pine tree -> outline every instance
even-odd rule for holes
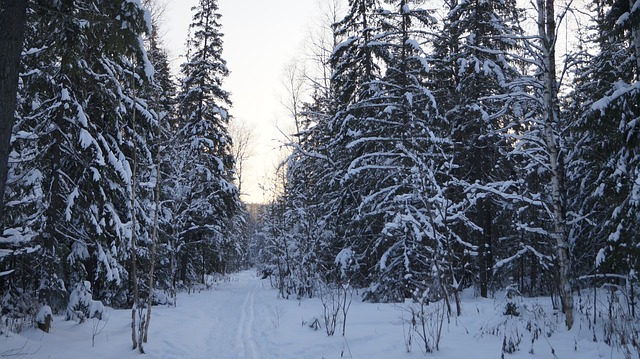
[[[368,295],[372,300],[396,301],[406,297],[426,295],[430,299],[446,297],[454,277],[447,263],[451,252],[448,245],[451,238],[449,230],[450,208],[445,196],[447,174],[451,169],[449,141],[443,134],[443,124],[437,112],[432,94],[423,84],[428,70],[427,59],[421,47],[434,20],[429,13],[410,1],[389,2],[387,9],[374,2],[355,2],[350,2],[350,11],[336,27],[336,34],[347,38],[336,46],[331,60],[334,67],[332,117],[323,136],[329,139],[330,156],[334,169],[327,183],[335,183],[333,206],[337,209],[342,222],[336,223],[337,238],[345,238],[341,248],[353,252],[351,271],[362,284],[369,285]]]

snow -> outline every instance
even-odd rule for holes
[[[416,51],[421,52],[422,48],[418,42],[414,39],[407,39],[405,42],[405,44],[412,48],[412,49]]]
[[[616,22],[616,25],[620,26],[624,26],[624,23],[628,20],[630,16],[629,12],[626,12],[620,16]]]
[[[144,43],[141,37],[138,37],[139,47],[143,53],[142,57],[145,76],[150,79],[154,78],[155,74],[155,70],[153,65],[149,59],[145,47]],[[145,21],[148,26],[152,24],[150,12],[145,10]],[[148,31],[151,33],[151,30]]]
[[[10,274],[14,272],[16,270],[11,269],[13,270],[9,270],[0,272],[0,277],[2,277]]]
[[[82,149],[86,150],[95,140],[94,139],[88,131],[83,128],[80,131],[79,140],[80,146],[81,144]]]
[[[101,319],[104,312],[104,306],[100,301],[96,301],[92,299],[91,285],[89,281],[83,281],[76,284],[70,295],[66,314],[68,319],[77,320],[80,322],[84,322],[88,318],[94,318]]]
[[[321,299],[283,300],[277,298],[277,291],[271,288],[269,281],[258,279],[251,270],[228,277],[214,284],[213,290],[179,294],[176,307],[154,307],[151,318],[149,340],[145,345],[145,357],[131,349],[130,310],[116,310],[104,308],[103,319],[87,319],[84,323],[65,321],[63,317],[54,316],[50,333],[44,333],[37,329],[28,329],[19,334],[8,333],[0,336],[0,353],[11,353],[14,358],[52,359],[101,358],[243,358],[250,359],[349,358],[372,359],[405,358],[463,359],[470,358],[500,358],[504,337],[515,334],[521,337],[520,349],[512,354],[504,354],[504,358],[550,358],[575,359],[604,357],[618,359],[624,356],[602,343],[592,341],[594,333],[580,317],[571,332],[563,329],[563,319],[553,313],[549,298],[513,300],[522,316],[514,317],[503,314],[506,303],[505,294],[496,294],[496,299],[481,299],[468,292],[462,293],[464,315],[448,319],[444,316],[440,350],[426,355],[421,351],[420,338],[413,333],[411,351],[407,352],[411,311],[417,304],[375,304],[362,302],[356,293],[349,311],[345,335],[327,336],[324,330]],[[429,314],[444,312],[441,304],[434,303],[424,307]],[[309,326],[317,319],[322,327],[316,330]],[[544,334],[527,330],[531,328],[542,328]]]
[[[624,228],[623,227],[622,223],[621,223],[616,227],[616,231],[613,232],[609,235],[608,240],[610,242],[617,242],[620,240],[620,236]]]
[[[36,315],[35,320],[38,323],[44,323],[47,316],[51,316],[53,315],[52,310],[50,306],[45,305],[41,307]]]
[[[601,114],[604,114],[605,110],[609,107],[611,103],[619,98],[628,94],[635,91],[640,91],[640,81],[636,82],[632,84],[628,84],[622,81],[618,81],[615,85],[615,90],[610,96],[606,96],[592,104],[592,110],[596,111],[600,111]]]
[[[335,259],[335,264],[337,264],[340,269],[341,273],[343,277],[346,275],[346,270],[348,269],[354,255],[354,254],[351,248],[346,248],[341,250],[338,254]]]
[[[75,203],[75,201],[79,196],[79,192],[78,187],[75,187],[72,192],[68,197],[67,200],[67,205],[65,211],[65,217],[67,221],[70,221],[72,216],[72,209]]]
[[[93,167],[91,167],[89,168],[93,175],[92,176],[93,181],[98,182],[100,181],[101,177],[100,173],[97,168]]]
[[[60,97],[61,101],[70,101],[70,96],[69,91],[65,88],[64,87],[61,91]]]
[[[338,52],[342,50],[342,48],[350,46],[351,44],[357,40],[357,38],[352,36],[335,46],[333,50],[332,56],[335,56]]]
[[[40,53],[41,52],[49,48],[47,47],[49,46],[44,46],[41,48],[31,48],[25,51],[23,51],[21,55],[22,57],[29,56]]]
[[[605,252],[606,252],[604,248],[601,248],[598,253],[596,257],[595,267],[598,268],[599,268],[601,264],[605,262],[606,258]]]
[[[85,128],[89,127],[88,126],[88,121],[86,113],[85,113],[83,107],[78,104],[76,105],[78,113],[77,114],[79,123]]]

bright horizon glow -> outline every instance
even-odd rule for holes
[[[242,199],[248,203],[263,203],[269,200],[269,195],[265,196],[259,185],[268,183],[279,160],[282,135],[278,129],[290,128],[290,120],[281,102],[286,99],[283,83],[284,68],[299,54],[304,40],[312,29],[310,24],[315,21],[314,14],[318,10],[317,0],[280,0],[273,2],[262,0],[219,0],[224,45],[222,54],[231,73],[224,83],[223,88],[231,93],[232,106],[230,113],[236,121],[243,121],[255,132],[254,154],[247,163],[244,178]],[[171,68],[179,79],[179,65],[184,62],[185,46],[192,17],[191,7],[197,5],[197,0],[168,0],[161,31],[165,44],[170,53]]]

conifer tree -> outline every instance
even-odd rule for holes
[[[638,245],[640,190],[640,164],[638,120],[640,109],[640,15],[637,1],[633,7],[633,1],[594,1],[589,5],[595,16],[595,21],[577,56],[580,65],[577,71],[577,85],[572,95],[573,103],[570,109],[575,120],[572,130],[576,145],[571,153],[574,165],[568,179],[571,185],[577,216],[588,219],[579,222],[576,231],[582,235],[575,240],[579,258],[585,258],[578,268],[589,273],[621,275],[626,277],[630,289],[639,282],[636,274],[640,269],[638,261]]]
[[[380,12],[381,31],[377,38],[385,72],[377,82],[377,91],[368,100],[376,111],[367,118],[361,119],[347,148],[361,155],[353,159],[347,171],[347,178],[362,178],[363,182],[375,184],[367,186],[358,208],[359,215],[363,223],[378,223],[380,228],[371,228],[369,243],[356,242],[355,248],[363,248],[365,257],[375,260],[371,269],[371,288],[368,294],[375,300],[396,301],[408,298],[448,299],[455,274],[450,271],[451,248],[449,242],[451,238],[449,204],[444,196],[451,164],[451,146],[431,91],[424,86],[429,60],[419,44],[428,40],[426,33],[435,21],[428,11],[420,8],[418,3],[403,0],[389,2],[390,8]]]
[[[335,238],[338,242],[331,245],[337,249],[336,254],[343,249],[350,248],[357,238],[361,238],[365,241],[370,240],[370,234],[365,232],[366,228],[357,227],[354,222],[357,218],[357,208],[367,186],[354,181],[344,182],[348,167],[354,157],[363,154],[346,148],[351,136],[356,133],[359,122],[374,114],[375,110],[367,101],[376,90],[375,80],[381,76],[376,46],[372,41],[379,29],[371,17],[379,7],[379,2],[374,0],[351,0],[348,5],[347,13],[342,20],[334,25],[334,36],[341,41],[336,46],[329,60],[333,70],[331,78],[332,94],[330,108],[331,117],[324,128],[326,132],[322,134],[327,141],[325,149],[330,150],[327,154],[331,168],[325,172],[326,177],[323,182],[328,184],[324,198],[325,203],[322,210],[329,218],[334,218]],[[361,264],[356,259],[351,270],[363,274],[353,279],[360,286],[367,283],[368,268],[373,267],[372,263],[362,263],[363,268],[357,268]],[[364,248],[352,249],[360,259],[365,260]]]
[[[369,285],[368,296],[372,300],[395,301],[408,297],[446,298],[455,277],[448,264],[450,257],[450,207],[445,196],[447,173],[451,170],[450,141],[445,137],[443,124],[438,114],[433,96],[424,85],[429,62],[420,44],[428,40],[428,30],[434,21],[432,16],[412,1],[392,1],[387,8],[378,3],[353,1],[345,18],[337,24],[336,34],[346,39],[336,47],[331,60],[334,67],[332,117],[327,126],[332,159],[335,169],[330,182],[336,183],[335,202],[343,222],[336,225],[338,236],[346,239],[341,248],[353,252],[350,271],[361,274],[360,284]],[[438,268],[437,274],[433,274],[433,268]]]
[[[175,124],[175,105],[176,87],[170,69],[168,55],[159,38],[157,24],[154,28],[148,42],[148,56],[155,69],[154,83],[145,91],[145,97],[148,98],[149,106],[157,115],[158,120],[157,133],[153,136],[152,151],[154,158],[154,170],[156,174],[151,177],[155,187],[153,191],[159,191],[159,207],[154,206],[154,216],[157,216],[158,236],[156,240],[158,254],[155,275],[159,290],[165,290],[169,295],[171,300],[176,299],[170,296],[175,294],[174,280],[175,276],[174,244],[173,240],[171,202],[173,195],[170,178],[175,157],[173,159],[172,145],[174,133],[170,125]]]
[[[452,170],[454,181],[451,201],[468,203],[460,208],[465,210],[465,215],[473,224],[456,228],[478,249],[469,252],[477,252],[474,269],[475,273],[466,273],[477,276],[481,296],[487,297],[493,271],[493,248],[498,238],[507,234],[509,215],[509,202],[491,192],[510,179],[513,166],[504,155],[511,144],[499,133],[499,128],[490,116],[500,111],[493,102],[485,99],[507,93],[506,84],[519,74],[506,56],[516,45],[514,40],[520,31],[517,26],[518,11],[514,1],[477,1],[469,2],[448,1],[449,12],[443,20],[443,28],[435,41],[434,62],[431,73],[435,96],[441,113],[451,128],[456,166]],[[478,185],[486,189],[474,188]]]
[[[6,29],[0,35],[0,48],[4,49],[0,57],[0,90],[0,213],[4,213],[4,195],[8,169],[9,148],[15,113],[20,62],[25,29],[27,0],[3,0],[0,4],[0,28]],[[3,229],[1,216],[0,218],[0,230]]]
[[[29,12],[26,46],[32,50],[25,59],[20,113],[22,119],[17,133],[30,135],[15,137],[14,152],[21,165],[15,168],[13,184],[10,194],[16,200],[26,193],[38,194],[28,205],[23,201],[13,202],[11,212],[15,211],[15,228],[33,228],[33,242],[39,246],[28,265],[42,301],[57,310],[65,308],[66,290],[82,279],[94,283],[94,294],[112,305],[122,305],[125,301],[112,290],[126,282],[126,244],[131,232],[127,225],[130,221],[126,199],[131,172],[127,154],[133,143],[140,142],[141,138],[130,137],[130,116],[134,110],[145,114],[139,118],[152,119],[142,104],[131,97],[130,84],[134,81],[144,81],[150,76],[151,66],[134,67],[131,59],[137,59],[138,64],[147,64],[140,36],[147,29],[143,10],[137,2],[126,1],[92,2],[91,6],[81,2],[40,3]]]
[[[229,73],[221,54],[223,44],[217,0],[201,0],[195,7],[188,42],[187,62],[182,65],[183,80],[178,97],[178,118],[175,125],[177,150],[181,158],[185,159],[180,168],[175,168],[176,181],[179,206],[174,214],[178,223],[177,234],[181,265],[181,279],[186,280],[189,270],[199,274],[201,280],[216,266],[216,262],[225,261],[220,256],[224,237],[229,231],[230,220],[240,208],[238,192],[233,183],[233,158],[231,154],[231,139],[227,129],[230,118],[228,110],[231,105],[228,92],[222,88],[222,82]]]

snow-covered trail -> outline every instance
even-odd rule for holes
[[[263,359],[276,357],[268,336],[269,330],[273,328],[269,320],[270,312],[270,305],[273,301],[274,292],[263,287],[265,283],[256,278],[252,272],[243,272],[233,276],[230,282],[222,283],[219,289],[210,292],[180,297],[176,308],[157,308],[152,319],[149,341],[146,350],[150,357],[159,358],[212,358]],[[153,338],[163,338],[159,344]],[[262,298],[267,295],[271,298]]]
[[[146,355],[142,356],[131,348],[131,310],[114,310],[108,307],[102,321],[94,319],[81,324],[71,321],[65,321],[63,317],[55,317],[51,332],[46,334],[36,329],[27,329],[19,335],[0,336],[0,357],[9,354],[16,357],[52,359],[99,358],[146,358],[179,359],[183,358],[258,359],[280,358],[277,347],[270,339],[274,327],[274,308],[279,301],[275,299],[276,293],[270,286],[269,282],[256,278],[254,271],[245,271],[228,277],[225,281],[215,284],[213,289],[189,294],[179,293],[176,307],[153,306],[148,341],[144,346]]]
[[[411,353],[407,353],[408,313],[404,305],[364,303],[355,294],[348,318],[346,335],[327,336],[324,327],[314,330],[308,326],[317,319],[322,324],[323,305],[318,298],[295,300],[278,299],[268,280],[260,280],[252,270],[230,275],[227,280],[215,284],[213,289],[196,293],[178,295],[177,307],[153,307],[149,337],[144,356],[131,349],[131,310],[107,310],[102,321],[94,319],[80,324],[55,316],[51,333],[46,334],[36,329],[26,329],[20,334],[0,334],[0,357],[8,356],[35,359],[134,359],[301,359],[341,358],[362,359],[425,358],[421,350],[419,337],[414,332]],[[583,319],[571,332],[562,330],[561,318],[553,315],[541,317],[539,324],[549,325],[550,331],[557,331],[551,337],[543,336],[534,343],[532,334],[517,317],[507,323],[503,311],[505,304],[504,300],[469,297],[463,303],[464,315],[444,322],[440,351],[425,356],[440,359],[500,358],[505,333],[514,331],[523,337],[518,352],[509,354],[509,358],[549,359],[556,358],[567,359],[600,358],[622,359],[622,355],[601,342],[593,343],[593,333]],[[549,300],[530,299],[527,305],[547,308],[552,313]]]

